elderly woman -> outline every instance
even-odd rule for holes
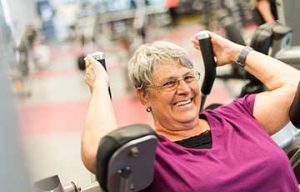
[[[218,66],[236,62],[239,57],[243,57],[244,68],[265,84],[269,91],[254,95],[249,95],[213,110],[208,110],[199,114],[200,94],[197,80],[199,80],[199,72],[195,71],[185,51],[181,48],[171,43],[161,41],[143,45],[136,51],[129,63],[129,74],[138,96],[146,111],[152,114],[155,129],[159,137],[159,141],[156,153],[154,182],[144,191],[184,192],[184,191],[299,191],[298,185],[288,159],[284,153],[269,136],[280,130],[289,120],[288,111],[296,91],[300,76],[300,72],[277,60],[227,40],[220,36],[210,32],[213,49]],[[91,56],[87,56],[86,61],[87,66],[86,81],[91,91],[91,96],[86,125],[82,137],[82,159],[85,165],[91,172],[95,172],[95,158],[100,138],[117,127],[111,102],[107,91],[108,79],[106,71]],[[195,37],[193,41],[195,49],[199,49],[199,45]]]

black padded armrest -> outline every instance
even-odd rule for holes
[[[140,124],[136,124],[134,125],[126,126],[115,130],[110,133],[102,138],[99,145],[97,154],[96,171],[96,177],[102,188],[106,191],[107,191],[107,183],[108,167],[109,161],[112,156],[116,150],[120,148],[123,145],[135,139],[150,135],[156,135],[155,131],[149,126],[148,125]]]
[[[276,40],[280,39],[286,35],[286,34],[291,33],[292,33],[292,29],[290,27],[277,23],[274,26],[273,31],[274,39]]]
[[[289,112],[290,120],[293,124],[295,127],[300,128],[300,82],[299,82],[296,94],[295,93],[295,97],[292,104]]]
[[[271,46],[272,46],[272,39],[273,33],[272,28],[274,24],[272,23],[265,23],[267,24],[260,25],[256,31],[255,32],[251,39],[250,46],[251,47],[255,50],[262,53],[267,55]]]
[[[289,33],[292,33],[292,29],[289,27],[281,24],[277,22],[272,22],[274,23],[266,23],[262,25],[261,24],[255,32],[251,40],[250,46],[255,50],[267,55],[272,45],[274,39],[275,40],[279,40],[281,39]]]

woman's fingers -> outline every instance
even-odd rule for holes
[[[191,38],[191,40],[193,44],[194,48],[198,49],[199,51],[200,49],[200,48],[198,40],[196,37],[197,36],[195,36]]]
[[[88,55],[84,58],[86,67],[85,76],[85,81],[89,88],[90,92],[92,92],[95,79],[96,79],[96,74],[95,67],[94,67],[96,64],[94,58],[90,55]]]
[[[93,62],[93,59],[91,55],[88,55],[84,58],[87,69]]]
[[[108,77],[107,73],[104,68],[94,57],[89,54],[84,58],[86,67],[85,74],[85,81],[87,85],[88,85],[91,92],[95,89],[96,84],[100,82],[104,85],[106,85],[102,83],[105,82],[108,86]],[[97,87],[99,87],[98,85]]]

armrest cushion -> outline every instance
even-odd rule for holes
[[[290,108],[289,114],[291,122],[292,122],[295,127],[300,128],[300,82],[299,82],[296,94],[295,93],[295,97],[292,104]]]
[[[125,144],[135,139],[149,135],[156,135],[155,131],[149,126],[148,125],[140,124],[133,124],[135,125],[126,126],[115,130],[110,133],[102,138],[99,145],[97,154],[96,173],[96,177],[101,186],[104,190],[107,190],[107,185],[108,167],[109,161],[115,151]]]

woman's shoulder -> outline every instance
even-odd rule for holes
[[[226,104],[217,106],[212,109],[209,109],[205,111],[209,113],[207,114],[214,113],[223,114],[242,113],[252,115],[253,113],[253,109],[255,101],[255,94],[250,94],[243,97],[233,100]]]
[[[255,96],[256,95],[252,94],[251,95],[247,95],[241,98],[236,99],[227,104],[221,105],[214,109],[210,109],[206,110],[202,113],[199,116],[200,119],[204,119],[205,120],[209,123],[210,127],[215,126],[215,127],[219,127],[224,124],[228,124],[224,122],[230,122],[234,124],[238,124],[242,122],[245,123],[255,120],[254,116],[253,115],[253,108],[255,100]]]

